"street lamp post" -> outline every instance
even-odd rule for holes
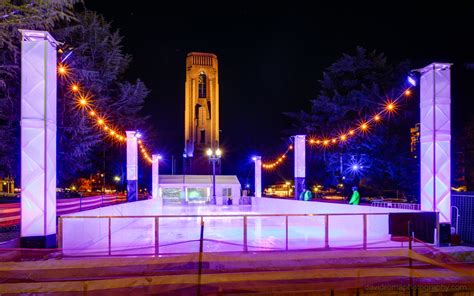
[[[215,189],[216,191],[215,176],[215,166],[216,162],[220,161],[221,155],[222,155],[222,151],[218,148],[216,150],[212,150],[210,147],[206,152],[208,156],[210,161],[212,162],[213,178],[213,192],[211,202],[211,204],[216,204],[216,196]]]

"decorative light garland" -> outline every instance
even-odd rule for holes
[[[83,90],[81,86],[76,82],[69,80],[70,72],[71,72],[67,64],[60,64],[58,66],[58,75],[68,83],[68,89],[74,96],[77,109],[84,111],[89,117],[89,119],[95,123],[95,127],[99,129],[105,133],[109,139],[117,141],[122,144],[126,143],[127,139],[125,132],[114,126],[107,120],[107,116],[94,108],[92,101],[92,96],[89,91]],[[142,139],[138,139],[138,144],[142,157],[151,164],[153,161]]]
[[[389,116],[392,114],[396,114],[398,102],[405,96],[407,97],[411,95],[411,91],[412,87],[411,86],[406,89],[394,100],[387,100],[384,105],[383,109],[376,113],[368,119],[364,119],[359,121],[358,125],[345,131],[331,137],[325,137],[309,136],[306,141],[312,146],[316,146],[325,149],[337,144],[344,144],[353,137],[359,134],[365,134],[369,132],[373,123],[380,123],[385,116]],[[284,153],[282,153],[280,157],[272,161],[262,163],[262,168],[270,170],[275,168],[279,165],[284,162],[289,151],[293,149],[291,144]]]

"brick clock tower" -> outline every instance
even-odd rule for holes
[[[209,148],[215,149],[219,147],[219,97],[218,66],[217,55],[209,53],[192,52],[187,55],[186,62],[185,105],[185,144],[183,156],[183,165],[184,174],[208,174],[211,173],[206,151]],[[216,169],[220,174],[220,164]]]

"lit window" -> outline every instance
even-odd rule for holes
[[[206,76],[202,71],[199,75],[198,84],[199,89],[198,90],[199,98],[206,98],[207,96],[207,80]]]

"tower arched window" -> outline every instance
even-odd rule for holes
[[[199,98],[206,98],[207,96],[207,78],[204,72],[202,72],[199,74],[198,81],[198,92]]]

